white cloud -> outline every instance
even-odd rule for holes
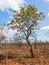
[[[8,31],[8,35],[12,35],[17,33],[17,29],[14,30],[10,29]]]
[[[44,26],[46,27],[41,27],[40,30],[49,30],[49,26]]]
[[[14,10],[19,10],[21,6],[22,7],[23,7],[25,2],[23,1],[25,0],[0,0],[0,9],[4,11],[5,10],[6,10],[10,13],[8,10],[10,8]]]
[[[49,2],[49,0],[45,0],[48,2]]]
[[[49,13],[48,11],[48,15],[49,17]]]
[[[0,34],[7,36],[6,37],[10,35],[13,35],[18,33],[17,29],[12,30],[14,29],[9,29],[5,26],[2,30],[2,27],[0,27]]]

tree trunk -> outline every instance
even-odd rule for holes
[[[30,43],[28,38],[30,37],[27,37],[26,40],[30,47],[31,58],[32,57],[34,57],[33,49],[31,44]]]
[[[35,38],[34,47],[36,50],[36,42],[37,40],[35,36]]]
[[[28,38],[26,40],[30,47],[32,47],[32,46],[29,41]]]

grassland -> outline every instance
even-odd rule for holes
[[[45,43],[41,44],[37,44],[35,49],[33,46],[34,57],[32,58],[29,51],[30,47],[26,44],[22,44],[21,47],[19,44],[19,46],[15,44],[2,44],[3,49],[3,53],[0,57],[0,65],[49,65],[49,44],[47,43],[43,44]]]

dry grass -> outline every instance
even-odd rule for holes
[[[5,49],[3,50],[3,54],[5,57],[4,59],[2,59],[2,60],[0,59],[0,65],[49,65],[49,44],[38,44],[36,45],[36,49],[35,48],[33,48],[33,51],[34,51],[34,58],[32,58],[29,51],[30,48],[27,44],[24,44],[21,47],[16,45],[12,45],[12,44],[4,44],[3,47]],[[6,57],[6,56],[8,56]],[[8,57],[8,58],[7,58]]]

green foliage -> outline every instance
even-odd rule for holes
[[[14,20],[10,22],[14,24],[15,23],[20,24],[19,25],[19,29],[20,28],[28,27],[33,24],[33,26],[37,25],[39,22],[36,21],[41,20],[45,18],[44,13],[40,12],[40,13],[37,12],[37,8],[33,7],[35,6],[28,5],[25,9],[24,7],[22,8],[21,8],[19,13],[16,11],[14,11],[15,15],[14,13]],[[14,21],[15,19],[15,22]],[[12,25],[12,24],[11,23],[11,25]],[[16,26],[17,26],[17,25],[16,24]]]

